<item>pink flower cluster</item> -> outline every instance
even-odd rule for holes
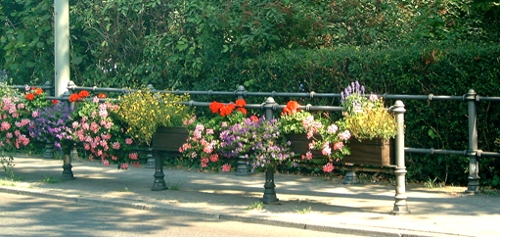
[[[318,121],[315,121],[314,117],[313,116],[309,116],[304,119],[303,119],[302,123],[304,127],[307,131],[307,138],[310,139],[312,138],[315,133],[318,133],[318,131],[321,127],[322,129],[322,123]]]
[[[193,159],[199,157],[201,166],[203,168],[207,168],[210,162],[217,162],[220,160],[220,156],[217,153],[218,141],[214,137],[215,132],[213,129],[207,128],[202,124],[197,124],[191,134],[187,142],[182,145],[179,149],[179,152],[183,153],[184,155]],[[195,121],[193,119],[189,121]]]
[[[330,162],[328,163],[327,164],[323,166],[323,171],[326,172],[332,172],[334,169],[334,167],[332,163]]]
[[[81,115],[81,120],[72,123],[73,133],[83,145],[84,149],[90,152],[89,157],[91,161],[99,157],[105,166],[109,166],[112,161],[120,162],[120,168],[125,169],[129,168],[129,161],[133,166],[137,167],[140,165],[138,153],[135,152],[127,153],[127,157],[123,158],[128,162],[124,162],[119,156],[131,149],[130,145],[134,143],[132,139],[127,137],[123,137],[123,129],[120,129],[120,134],[117,126],[115,130],[111,129],[116,125],[110,117],[109,110],[117,109],[117,106],[110,103],[100,103],[95,97],[91,105],[93,108],[89,109],[88,113]]]
[[[23,112],[29,111],[24,103],[17,97],[3,97],[0,103],[0,146],[4,147],[7,145],[12,145],[16,148],[19,149],[29,144],[31,140],[27,136],[28,131],[27,127],[32,124],[32,120],[24,118]]]
[[[348,150],[345,149],[346,141],[350,139],[351,135],[348,130],[341,130],[340,125],[338,122],[323,126],[323,123],[314,119],[314,116],[311,115],[302,120],[302,124],[306,131],[307,137],[310,141],[308,145],[309,151],[301,155],[301,160],[313,160],[313,155],[312,150],[320,150],[320,154],[327,157],[327,158],[330,163],[324,166],[324,171],[329,172],[333,171],[333,164],[330,162],[339,161]],[[322,138],[317,138],[319,136]]]

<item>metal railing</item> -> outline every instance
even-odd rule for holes
[[[468,189],[466,192],[473,193],[477,193],[481,191],[479,171],[479,159],[483,157],[501,157],[501,153],[478,150],[477,110],[477,103],[483,101],[501,102],[501,97],[483,97],[479,95],[473,90],[469,90],[467,94],[462,96],[422,95],[412,95],[382,94],[378,96],[387,99],[398,100],[395,105],[390,109],[396,113],[399,129],[399,134],[396,141],[396,165],[394,168],[394,173],[397,177],[397,191],[395,199],[395,207],[393,213],[397,214],[404,213],[408,213],[405,192],[405,176],[407,172],[405,162],[405,153],[427,154],[438,155],[458,155],[465,156],[470,158],[469,166]],[[469,139],[469,147],[465,150],[444,150],[432,148],[428,149],[405,147],[404,118],[406,110],[402,100],[455,101],[462,101],[467,102],[467,109],[469,117],[468,131],[467,135]],[[314,93],[316,92],[302,93],[272,92],[249,92],[244,86],[240,86],[234,91],[185,91],[177,90],[173,91],[159,90],[155,90],[150,84],[147,89],[153,92],[172,93],[178,95],[224,96],[238,97],[236,99],[245,99],[249,97],[270,97],[262,104],[249,104],[244,107],[248,108],[265,110],[266,119],[275,119],[275,111],[281,110],[286,106],[278,104],[275,100],[276,97],[314,98],[341,98],[341,94],[333,93]],[[57,97],[47,97],[50,99],[68,101],[72,92],[84,90],[94,92],[126,94],[138,90],[113,88],[83,87],[76,86],[71,80],[68,87],[68,92],[61,96]],[[308,111],[343,111],[343,107],[331,106],[317,106],[307,105],[299,108]],[[200,102],[190,101],[182,103],[192,107],[209,107],[210,102]],[[52,89],[51,83],[46,83],[43,87],[47,89]],[[14,86],[17,88],[25,88],[25,86]]]
[[[471,89],[465,95],[459,96],[451,96],[428,94],[430,95],[412,95],[384,94],[378,95],[384,99],[403,100],[417,100],[440,101],[462,101],[467,102],[467,109],[469,117],[468,131],[469,147],[465,150],[445,150],[432,148],[431,149],[404,147],[406,153],[441,155],[457,155],[469,157],[470,159],[469,167],[468,188],[467,192],[473,193],[477,193],[481,191],[479,171],[479,158],[486,157],[501,157],[501,153],[484,151],[478,149],[477,107],[477,103],[482,101],[501,102],[501,97],[483,97],[477,94],[475,90]],[[180,95],[186,94],[191,95],[218,96],[234,96],[240,99],[245,99],[250,96],[255,97],[270,97],[274,98],[279,97],[314,98],[341,98],[341,94],[333,93],[314,93],[316,92],[302,93],[270,92],[250,92],[243,86],[239,86],[234,92],[206,91],[185,91],[177,90],[172,93]],[[71,83],[68,90],[86,90],[106,92],[115,92],[126,93],[125,89],[86,87],[79,87]],[[315,111],[342,111],[339,107],[313,106],[308,105],[302,110]],[[273,106],[273,111],[285,108],[279,105],[275,102],[267,102],[265,103]],[[188,105],[195,106],[208,106],[207,103],[190,102]],[[254,105],[248,105],[247,107],[257,108],[260,106]],[[170,92],[168,91],[154,90],[154,92]]]
[[[476,103],[482,101],[495,101],[500,102],[500,97],[484,97],[479,95],[471,88],[466,94],[461,96],[427,95],[410,95],[388,94],[379,94],[378,96],[385,99],[408,100],[417,100],[440,101],[450,100],[467,102],[468,120],[468,131],[467,135],[469,143],[467,150],[446,150],[431,148],[423,148],[403,147],[405,153],[456,155],[462,155],[470,158],[469,164],[468,189],[466,192],[471,192],[475,193],[480,192],[480,178],[478,173],[479,169],[478,159],[482,157],[500,157],[500,153],[496,152],[489,152],[478,149],[477,116]],[[234,91],[196,91],[176,90],[172,91],[164,90],[155,90],[150,84],[146,87],[153,92],[158,92],[173,93],[178,95],[182,95],[186,94],[191,95],[218,96],[234,96],[241,100],[251,96],[260,97],[271,97],[272,102],[266,102],[260,105],[252,104],[248,104],[246,108],[262,108],[266,109],[266,115],[269,114],[270,118],[274,118],[274,111],[283,109],[285,107],[275,102],[273,98],[280,97],[321,98],[340,98],[342,94],[334,93],[317,93],[313,92],[301,93],[279,92],[249,92],[244,86],[240,86]],[[68,86],[68,92],[61,96],[48,96],[49,99],[67,100],[70,92],[74,91],[85,90],[95,92],[112,92],[125,94],[136,90],[130,89],[87,87],[81,87],[77,86],[71,81]],[[326,106],[315,106],[307,105],[300,108],[304,110],[342,111],[342,107]],[[190,101],[184,103],[189,106],[196,106],[205,107],[209,105],[209,102],[198,102]],[[48,82],[41,88],[52,89],[52,84]],[[23,88],[26,86],[13,86],[16,88]]]

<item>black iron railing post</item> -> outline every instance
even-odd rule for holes
[[[466,191],[468,193],[480,193],[480,187],[479,166],[477,154],[478,148],[478,137],[476,124],[477,118],[476,103],[477,97],[477,93],[471,88],[466,95],[466,99],[468,102],[468,118],[469,143],[468,154],[470,157],[469,165],[468,188]]]
[[[251,175],[251,173],[250,169],[248,169],[247,161],[244,157],[240,157],[237,161],[237,167],[236,172],[235,174],[239,176],[244,176]],[[244,86],[240,85],[234,93],[238,98],[239,99],[244,99],[244,96],[246,92],[246,90]]]
[[[405,214],[410,213],[407,205],[406,186],[406,179],[405,177],[407,173],[405,163],[405,155],[404,120],[404,115],[406,111],[403,102],[398,99],[392,109],[394,113],[395,111],[398,128],[398,133],[396,138],[395,149],[396,147],[395,153],[396,167],[394,171],[396,178],[396,187],[395,202],[392,214]]]

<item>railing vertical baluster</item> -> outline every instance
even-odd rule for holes
[[[155,169],[155,161],[153,149],[150,145],[147,150],[147,154],[146,169]],[[154,90],[154,86],[152,84],[148,84],[147,86],[147,90]]]
[[[265,175],[264,193],[263,197],[262,202],[266,204],[275,203],[279,201],[279,200],[276,195],[276,191],[275,190],[276,186],[274,182],[274,168],[267,168]],[[274,99],[273,97],[268,97],[263,106],[265,109],[265,117],[267,121],[273,120],[274,118],[274,111],[277,104]]]
[[[71,154],[74,147],[65,145],[62,147],[63,161],[63,169],[62,178],[65,180],[75,179],[72,171],[72,158]],[[70,94],[69,90],[65,92],[65,93],[60,96],[64,98],[64,100],[63,101],[66,107],[71,107],[71,103],[68,101]]]
[[[478,149],[478,139],[476,123],[477,119],[476,103],[477,93],[472,89],[470,89],[467,94],[466,99],[468,102],[468,115],[469,117],[468,121],[469,135],[469,148],[468,152],[470,156],[469,167],[468,186],[467,193],[476,193],[480,192],[480,178],[478,173],[479,169],[478,157],[476,156]]]
[[[404,115],[406,111],[403,102],[400,100],[398,100],[393,107],[393,111],[396,113],[396,117],[398,128],[398,134],[395,141],[396,141],[395,146],[396,148],[395,153],[396,167],[394,172],[396,177],[396,187],[395,202],[392,214],[405,214],[410,213],[407,205],[406,186],[406,181],[405,177],[407,173],[405,163],[405,153],[404,146],[405,148],[404,127]]]
[[[238,163],[235,175],[242,176],[252,175],[250,169],[248,169],[247,160],[243,157],[242,157],[236,162]],[[245,86],[240,85],[235,92],[235,93],[239,100],[240,99],[244,99],[244,95],[246,91],[244,87]]]
[[[266,120],[273,120],[274,118],[274,108],[277,104],[274,99],[273,97],[268,97],[266,101],[265,101],[263,105],[264,105],[265,111],[265,116]]]
[[[49,141],[47,141],[45,147],[45,152],[43,156],[43,158],[49,159],[53,159],[54,157],[54,151],[53,153],[54,148],[54,144]],[[52,84],[53,85],[50,81],[46,81],[46,82],[43,86],[45,91],[46,91],[48,96],[55,96]]]
[[[244,98],[246,91],[247,93],[247,91],[243,85],[240,85],[235,92],[235,93],[239,100],[240,99],[246,99]]]

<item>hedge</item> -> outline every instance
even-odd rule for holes
[[[472,89],[482,96],[500,96],[499,45],[472,43],[419,45],[388,49],[352,48],[308,50],[284,50],[272,52],[244,62],[235,69],[230,68],[221,79],[217,74],[211,75],[211,79],[193,83],[191,89],[233,90],[238,85],[244,85],[249,91],[280,92],[312,91],[317,92],[342,92],[350,82],[358,81],[375,93],[426,95],[430,94],[462,96]],[[463,150],[468,149],[468,122],[466,101],[438,101],[406,100],[406,147]],[[444,155],[407,154],[408,176],[411,180],[422,181],[437,179],[448,184],[467,184],[467,172],[468,158],[462,156]],[[500,152],[500,106],[498,102],[478,102],[478,121],[479,149],[487,151]],[[499,186],[499,158],[484,158],[480,160],[480,175],[484,185]],[[338,99],[314,99],[311,104],[339,104]],[[284,104],[286,99],[277,99],[280,104]],[[394,103],[389,100],[388,105]]]

